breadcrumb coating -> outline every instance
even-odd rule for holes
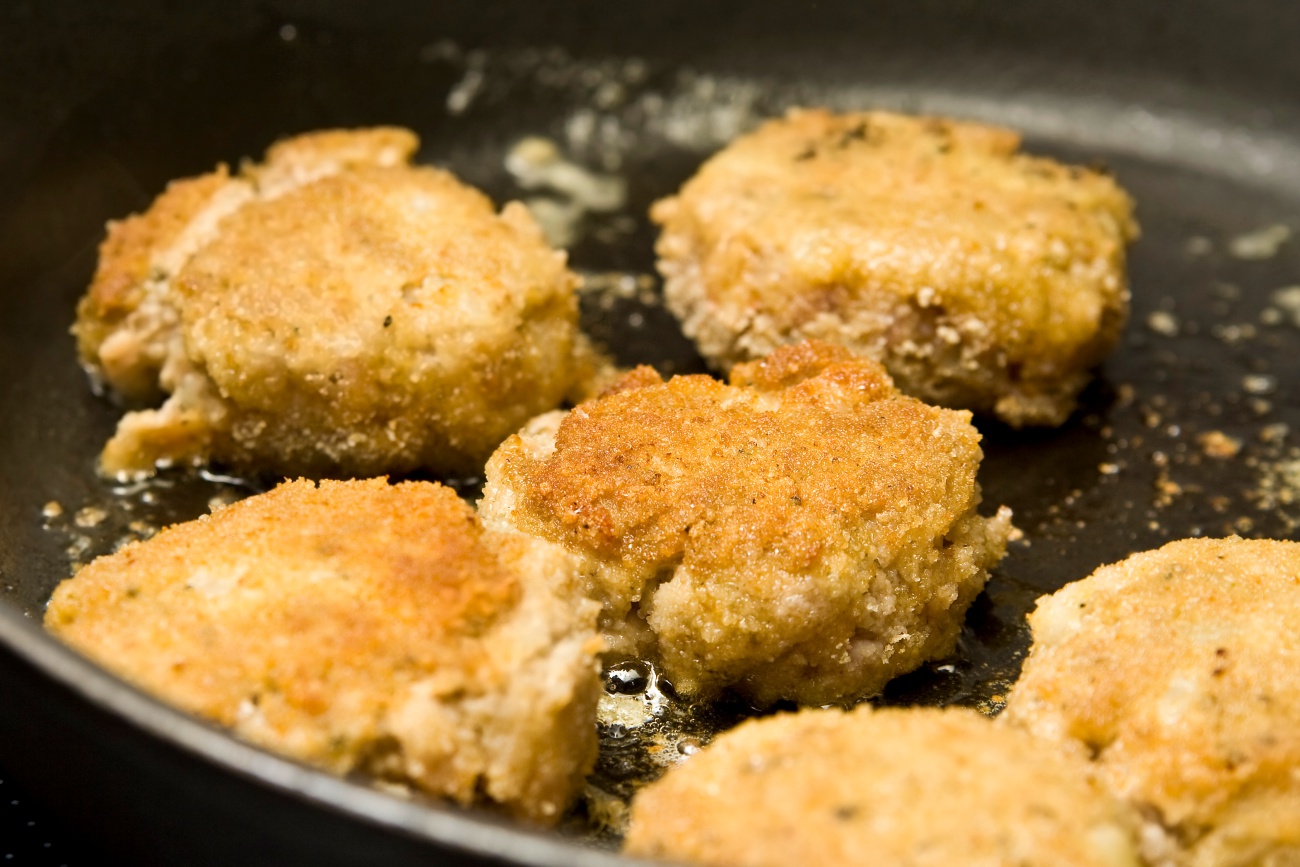
[[[358,771],[465,804],[479,803],[537,823],[552,824],[567,806],[595,760],[599,638],[594,631],[597,606],[583,599],[574,563],[560,548],[536,539],[487,531],[452,490],[428,483],[389,484],[380,479],[356,482],[290,482],[97,560],[55,589],[44,623],[53,634],[133,683],[180,708],[225,726],[244,739],[340,774]]]
[[[562,544],[581,559],[591,595],[604,604],[602,623],[613,654],[656,656],[680,693],[707,698],[730,686],[760,706],[784,699],[819,705],[876,693],[887,680],[951,650],[967,608],[1002,555],[1011,529],[1009,509],[990,519],[979,517],[976,473],[982,454],[968,413],[938,409],[898,394],[881,365],[830,345],[811,343],[780,349],[765,360],[736,367],[728,385],[706,376],[675,377],[666,383],[650,368],[640,367],[600,399],[534,421],[490,458],[480,513],[490,527],[512,528]]]
[[[1014,426],[1061,424],[1094,367],[1116,343],[1128,309],[1124,246],[1138,235],[1131,200],[1113,180],[1097,172],[1019,153],[1020,136],[1008,129],[943,119],[874,112],[837,113],[798,109],[740,138],[705,163],[677,195],[656,203],[650,216],[663,227],[657,247],[667,302],[705,357],[722,368],[767,354],[778,346],[812,338],[835,342],[883,362],[902,390],[929,402],[990,413]]]
[[[248,164],[234,177],[225,169],[172,184],[145,213],[110,225],[94,281],[79,307],[75,334],[87,368],[130,401],[149,404],[168,394],[161,408],[128,413],[102,454],[102,471],[115,477],[148,474],[156,464],[214,461],[244,471],[283,475],[363,476],[420,469],[449,473],[476,471],[499,442],[535,414],[555,407],[591,374],[595,359],[577,329],[576,279],[565,266],[565,255],[549,248],[524,207],[511,202],[498,215],[487,198],[439,169],[409,165],[419,140],[406,129],[381,128],[307,134],[273,145],[263,164]]]
[[[1181,540],[1108,566],[1040,601],[1030,620],[1035,642],[1006,708],[1005,722],[1090,759],[1097,775],[1119,795],[1140,808],[1147,819],[1144,853],[1151,864],[1213,866],[1300,864],[1300,548],[1298,543],[1233,538]]]
[[[845,867],[868,864],[878,867],[997,867],[1038,865],[1059,867],[1137,867],[1131,817],[1087,777],[1083,761],[1056,753],[1021,733],[998,727],[968,709],[874,710],[865,705],[849,713],[833,710],[810,710],[744,722],[637,794],[624,850],[633,855],[718,867],[784,867],[796,864]]]

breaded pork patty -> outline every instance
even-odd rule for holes
[[[785,698],[817,706],[877,692],[891,677],[951,651],[967,608],[1002,555],[1011,526],[1009,509],[988,520],[978,515],[980,439],[966,412],[938,409],[898,394],[881,365],[827,344],[805,343],[734,369],[730,385],[698,374],[664,381],[650,368],[640,367],[601,398],[581,404],[570,413],[544,416],[504,443],[490,460],[480,513],[489,526],[515,529],[562,544],[582,560],[592,596],[604,604],[602,622],[612,654],[657,658],[680,693],[707,698],[729,685],[760,706]]]
[[[1021,678],[1010,694],[1005,719],[1044,739],[1089,757],[1100,778],[1143,812],[1148,821],[1143,843],[1151,863],[1205,866],[1300,864],[1300,543],[1235,539],[1178,541],[1109,566],[1042,599],[1030,618],[1034,641]]]
[[[676,196],[657,202],[650,215],[663,228],[657,247],[668,304],[705,357],[722,367],[764,355],[781,345],[812,337],[838,343],[884,363],[902,391],[933,403],[991,413],[1012,425],[1058,425],[1069,415],[1092,367],[1116,344],[1128,307],[1124,246],[1137,234],[1130,198],[1111,179],[1099,173],[1017,153],[1021,139],[1014,131],[977,124],[876,112],[838,114],[805,109],[767,123],[711,158]]]
[[[485,531],[469,507],[449,489],[429,483],[388,484],[381,479],[355,482],[291,482],[100,558],[55,589],[45,624],[56,636],[138,686],[192,713],[229,727],[242,738],[340,774],[357,771],[465,804],[480,803],[541,824],[557,820],[595,759],[599,637],[594,632],[597,605],[582,598],[573,560],[555,545],[522,536]]]
[[[863,706],[853,711],[809,710],[746,722],[724,735],[635,796],[625,848],[629,854],[718,867],[787,867],[791,865],[902,867],[1031,867],[1137,867],[1130,815],[1087,777],[1083,761],[1056,752],[1019,732],[998,727],[972,710],[960,709],[876,710]]]
[[[127,400],[146,404],[168,395],[161,408],[128,413],[102,454],[102,470],[113,475],[148,473],[159,462],[215,462],[278,475],[361,476],[423,468],[443,473],[476,470],[500,441],[534,415],[553,408],[574,389],[590,363],[576,325],[575,281],[562,253],[548,248],[524,206],[511,202],[498,215],[487,198],[439,169],[408,165],[419,141],[405,129],[381,128],[308,134],[277,143],[260,164],[175,182],[144,213],[110,225],[93,283],[79,307],[76,333],[82,361]]]

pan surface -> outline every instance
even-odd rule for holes
[[[66,332],[107,220],[144,207],[169,179],[259,154],[274,138],[312,128],[380,123],[407,124],[423,136],[422,160],[446,166],[499,200],[542,195],[576,213],[570,263],[584,275],[583,324],[625,364],[652,363],[668,374],[706,369],[659,302],[647,209],[733,136],[791,105],[897,108],[1002,122],[1025,130],[1030,150],[1081,162],[1103,160],[1136,198],[1144,234],[1132,251],[1133,319],[1073,418],[1059,430],[1016,432],[983,420],[985,510],[1009,504],[1023,533],[970,613],[958,653],[890,684],[882,704],[967,704],[995,713],[1028,645],[1023,620],[1035,597],[1130,553],[1190,535],[1292,537],[1300,523],[1300,288],[1300,118],[1300,66],[1288,46],[1300,17],[1287,3],[1092,4],[1085,13],[1066,3],[1012,3],[981,10],[968,3],[667,3],[642,16],[589,2],[544,11],[519,3],[420,5],[195,4],[178,11],[127,3],[112,14],[87,4],[14,4],[0,74],[0,601],[0,764],[131,863],[412,864],[440,854],[456,863],[600,864],[618,840],[601,821],[670,758],[747,714],[737,703],[696,710],[651,693],[658,715],[642,726],[603,725],[601,760],[587,795],[557,839],[427,803],[402,801],[259,752],[136,693],[51,641],[36,626],[51,590],[77,563],[269,483],[176,471],[141,486],[113,486],[95,476],[94,459],[121,410],[90,391]],[[524,190],[505,166],[510,148],[526,136],[550,137],[573,162],[626,183],[626,202],[614,211],[586,211],[557,191]],[[477,478],[455,482],[472,497]]]

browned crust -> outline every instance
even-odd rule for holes
[[[75,329],[85,365],[122,396],[141,404],[169,395],[160,409],[129,413],[101,455],[100,472],[117,478],[147,475],[158,465],[218,461],[238,472],[344,477],[427,469],[446,474],[475,472],[499,442],[533,416],[605,379],[601,358],[577,332],[576,279],[521,204],[509,203],[498,213],[486,196],[437,168],[410,166],[419,139],[407,129],[381,127],[305,134],[274,144],[263,163],[245,163],[235,179],[227,171],[173,184],[148,211],[111,226],[97,278],[80,305]]]
[[[1021,677],[1009,697],[1004,720],[1090,759],[1101,779],[1141,809],[1183,851],[1176,860],[1190,865],[1292,863],[1300,856],[1300,784],[1295,773],[1300,764],[1300,544],[1287,541],[1233,539],[1183,539],[1106,566],[1042,599],[1030,619],[1035,641]]]
[[[212,173],[171,182],[146,211],[108,224],[108,235],[99,247],[99,262],[87,294],[80,300],[74,332],[83,363],[93,364],[103,339],[142,301],[143,284],[150,274],[151,260],[157,251],[172,244],[218,191],[230,181],[227,166],[221,165]]]
[[[592,594],[605,604],[604,629],[616,652],[656,654],[679,691],[705,698],[730,685],[759,705],[785,699],[820,705],[872,693],[893,676],[951,649],[962,615],[1004,552],[1009,514],[985,520],[978,515],[979,436],[966,413],[940,409],[898,394],[882,366],[826,343],[780,348],[765,360],[736,367],[730,385],[705,376],[678,376],[665,383],[650,367],[637,368],[598,400],[582,404],[563,417],[547,415],[502,445],[489,462],[481,512],[492,526],[510,526],[564,545],[582,557]]]
[[[245,739],[338,773],[361,772],[466,804],[474,803],[546,825],[558,820],[595,760],[599,640],[592,630],[596,606],[580,597],[573,562],[561,549],[538,540],[485,530],[472,510],[446,487],[420,482],[395,485],[379,480],[345,482],[292,482],[98,559],[54,591],[45,624],[58,637],[144,689],[227,727]]]
[[[1011,130],[972,123],[878,112],[833,113],[815,109],[794,111],[739,139],[708,161],[677,195],[655,203],[650,216],[664,228],[656,247],[668,304],[705,356],[722,369],[808,337],[834,341],[885,363],[901,390],[930,402],[995,414],[1010,425],[1057,425],[1067,417],[1090,369],[1115,345],[1128,309],[1124,245],[1138,235],[1130,197],[1104,174],[1019,153],[1019,136]]]
[[[950,867],[955,864],[1094,867],[1135,867],[1130,818],[1098,787],[1088,782],[1082,761],[1055,753],[1021,733],[999,728],[969,709],[873,709],[865,705],[848,714],[833,710],[809,710],[748,721],[729,731],[636,795],[624,849],[629,854],[713,867],[785,867],[792,864],[825,867]]]
[[[562,528],[569,541],[607,556],[644,557],[669,562],[684,556],[729,559],[733,553],[765,547],[784,554],[792,571],[808,568],[838,528],[895,507],[900,496],[921,509],[925,489],[942,500],[949,468],[936,446],[935,427],[944,430],[943,444],[978,455],[978,433],[960,418],[898,395],[882,366],[826,344],[808,344],[776,353],[771,359],[737,367],[731,387],[703,375],[676,377],[666,384],[649,368],[639,368],[602,400],[587,404],[560,424],[555,455],[529,474],[525,498],[530,510]],[[788,391],[780,420],[765,417],[747,402],[732,403],[737,386]],[[843,466],[832,466],[833,450],[845,449]]]
[[[483,531],[472,511],[449,489],[426,483],[389,484],[379,479],[362,482],[291,482],[196,521],[173,526],[151,539],[95,561],[54,591],[45,623],[59,637],[195,712],[231,726],[241,703],[258,688],[283,691],[288,711],[309,717],[322,711],[323,693],[369,693],[377,682],[404,681],[451,666],[473,670],[483,665],[481,648],[461,640],[478,636],[519,597],[517,581],[483,542]],[[246,610],[223,610],[186,586],[199,570],[237,575],[237,589],[251,594],[258,587],[274,605],[250,603]],[[350,582],[351,593],[325,583],[311,593],[315,569],[322,579]]]

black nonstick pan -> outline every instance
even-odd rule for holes
[[[115,857],[132,864],[612,864],[617,840],[596,815],[657,772],[650,749],[704,739],[747,713],[736,703],[705,712],[675,706],[641,730],[607,726],[593,789],[556,836],[536,833],[484,816],[398,798],[263,753],[149,699],[53,642],[38,628],[45,600],[77,563],[265,483],[171,472],[144,486],[114,486],[96,477],[93,460],[121,410],[90,391],[67,332],[107,220],[144,207],[169,179],[259,154],[276,137],[320,127],[391,123],[413,127],[425,140],[421,159],[446,166],[500,200],[539,195],[567,205],[561,190],[523,189],[505,165],[509,149],[525,136],[547,136],[574,162],[627,185],[622,207],[584,212],[572,227],[571,263],[585,275],[584,324],[625,363],[652,363],[668,374],[705,369],[658,300],[647,205],[674,190],[708,154],[761,119],[794,104],[896,108],[1002,122],[1024,130],[1031,150],[1079,162],[1103,161],[1135,196],[1144,233],[1132,252],[1133,314],[1122,341],[1064,428],[1016,432],[980,420],[987,456],[981,472],[987,508],[1009,504],[1023,533],[971,612],[957,654],[890,684],[882,704],[967,704],[995,713],[1028,645],[1022,618],[1036,596],[1133,552],[1192,535],[1293,537],[1300,520],[1300,264],[1300,6],[1286,2],[1100,2],[897,0],[887,2],[423,3],[192,2],[187,4],[18,2],[0,8],[0,767]],[[470,497],[478,479],[455,480]]]

